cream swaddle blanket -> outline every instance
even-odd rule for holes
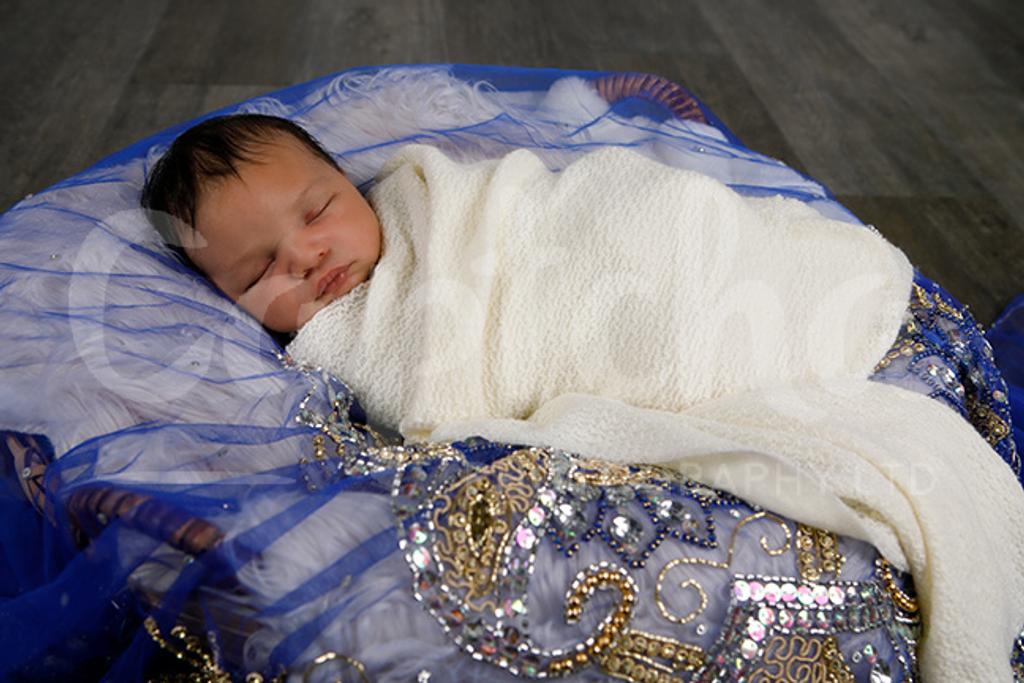
[[[884,383],[854,379],[838,379],[731,395],[705,402],[681,413],[639,409],[609,398],[565,394],[545,404],[527,420],[496,419],[446,424],[435,430],[430,439],[444,441],[479,435],[498,442],[553,447],[609,460],[666,464],[701,482],[724,489],[781,515],[869,542],[897,566],[912,573],[925,629],[918,655],[923,682],[1013,681],[1009,658],[1014,640],[1024,623],[1024,492],[1012,471],[961,415],[932,398]]]
[[[371,280],[314,316],[287,349],[295,358],[324,366],[350,384],[373,420],[399,427],[407,437],[452,440],[478,434],[498,441],[558,447],[592,457],[667,464],[794,519],[869,541],[915,578],[925,623],[920,662],[925,681],[1010,680],[1008,653],[1024,612],[1024,494],[1009,469],[961,416],[932,399],[866,379],[897,335],[911,287],[912,267],[901,252],[872,231],[825,219],[800,202],[778,198],[746,199],[706,176],[665,166],[624,149],[602,149],[554,174],[529,152],[517,151],[500,160],[461,166],[430,147],[406,147],[385,166],[369,196],[384,226],[384,252]]]
[[[399,428],[406,437],[422,437],[442,422],[487,417],[526,417],[557,394],[576,392],[618,398],[631,405],[677,411],[723,394],[821,377],[867,377],[895,339],[909,295],[913,268],[901,252],[870,230],[826,219],[799,201],[779,198],[745,199],[708,176],[663,165],[628,149],[605,148],[587,155],[555,174],[535,154],[521,149],[500,159],[460,165],[432,147],[414,145],[404,148],[386,163],[368,196],[382,223],[384,252],[370,280],[318,313],[287,348],[295,358],[324,366],[348,383],[362,402],[371,420]]]

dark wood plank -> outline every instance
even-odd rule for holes
[[[161,16],[153,36],[131,74],[133,84],[191,84],[204,83],[210,76],[210,66],[218,49],[222,48],[235,32],[235,28],[228,23],[228,16],[231,6],[225,2],[205,2],[201,0],[169,0],[168,6]]]
[[[412,0],[383,0],[379,2],[338,2],[330,0],[306,0],[284,3],[275,0],[207,2],[200,0],[174,0],[159,26],[158,37],[150,46],[133,78],[138,82],[230,84],[269,84],[277,88],[363,64],[445,61],[440,31],[432,27],[435,15],[426,4]]]
[[[1003,264],[1024,262],[1024,240],[1017,238],[1017,228],[1010,222],[1000,206],[991,201],[944,197],[851,196],[841,195],[836,198],[862,219],[878,226],[885,226],[885,235],[904,250],[910,259],[925,275],[938,282],[963,303],[968,305],[976,319],[984,325],[990,324],[1010,299],[1020,292],[1020,281],[1015,277],[1008,277]],[[997,270],[979,268],[977,264],[996,264]],[[949,230],[950,224],[958,226],[957,230]]]
[[[312,0],[304,10],[305,21],[300,38],[301,49],[295,53],[303,55],[294,65],[303,76],[300,80],[329,74],[349,67],[366,65],[425,62],[445,62],[443,15],[437,2],[417,0],[387,0],[339,3],[335,0]]]
[[[81,3],[64,3],[51,0],[43,2],[10,2],[2,16],[14,22],[4,29],[2,69],[0,119],[0,205],[1,211],[27,193],[34,192],[80,170],[102,156],[94,144],[125,89],[130,72],[151,38],[164,2],[138,3],[127,0],[110,1],[101,8]],[[109,21],[110,16],[119,17],[116,23]]]
[[[1024,85],[1024,9],[1020,3],[1005,0],[984,2],[958,2],[954,0],[929,0],[929,6],[934,7],[937,15],[947,18],[951,24],[958,26],[965,36],[984,57],[988,70],[1019,91]]]
[[[558,57],[553,53],[561,50],[556,43],[563,40],[566,45],[578,45],[578,37],[575,31],[555,38],[545,14],[544,3],[531,0],[520,2],[509,0],[498,0],[490,2],[466,2],[458,0],[444,0],[437,4],[444,31],[441,41],[445,59],[453,63],[514,64],[527,67],[556,66],[560,68],[580,68],[579,64],[586,59],[585,55],[567,58],[564,52]],[[559,4],[556,12],[577,15],[571,3]]]
[[[698,5],[735,59],[762,100],[770,103],[772,115],[810,172],[839,194],[874,194],[953,193],[976,181],[934,135],[922,127],[915,113],[875,67],[853,48],[832,21],[814,6],[804,2],[783,2],[770,5],[723,2]]]
[[[0,209],[147,134],[241,99],[357,65],[417,62],[454,62],[649,72],[666,76],[691,88],[749,145],[818,178],[908,251],[927,272],[973,306],[981,319],[1024,288],[1024,269],[1017,244],[1022,243],[1024,159],[1024,4],[1010,0],[918,0],[839,3],[648,0],[630,5],[610,0],[295,0],[289,3],[185,0],[63,2],[59,0],[0,0],[0,150]]]
[[[977,183],[965,183],[948,197],[943,205],[950,207],[944,219],[932,212],[938,222],[932,226],[920,225],[920,230],[938,229],[951,250],[958,250],[958,242],[974,242],[979,236],[976,206],[986,206],[986,215],[1001,214],[996,221],[987,218],[983,221],[992,228],[986,238],[1011,248],[976,252],[972,268],[1008,285],[1001,291],[1006,300],[1024,287],[1024,261],[1015,245],[1024,243],[1024,200],[1018,188],[1024,174],[1020,143],[1024,136],[1024,118],[1019,114],[1020,94],[1013,95],[1003,73],[990,68],[989,55],[959,12],[940,11],[929,5],[914,7],[872,1],[860,3],[819,3],[851,43],[914,108],[923,129],[935,135],[957,158]],[[965,296],[978,299],[980,309],[987,293],[982,289],[967,289],[963,282]],[[962,203],[958,207],[949,205],[957,197]],[[924,234],[924,241],[936,236]]]
[[[147,83],[136,83],[122,96],[107,125],[99,136],[97,147],[101,156],[112,153],[144,137],[197,116],[262,94],[274,89],[270,84],[251,85],[168,84],[151,82]]]
[[[1024,177],[1024,163],[1018,146],[1006,145],[1007,140],[1024,138],[1024,118],[1014,109],[1020,93],[1010,95],[1010,85],[989,66],[987,55],[967,33],[956,16],[923,6],[912,12],[906,6],[876,1],[860,3],[820,3],[859,52],[880,71],[892,88],[898,89],[917,113],[922,127],[934,132],[965,166],[1006,208],[1010,216],[1024,216],[1024,201],[1019,192],[1009,187]],[[859,28],[869,24],[873,27],[869,32]],[[958,191],[977,189],[968,185]]]
[[[1003,25],[1003,29],[1009,31],[1019,40],[1024,38],[1024,5],[1017,0],[969,0],[965,3],[968,11],[980,10],[985,11],[998,18]],[[1021,59],[1018,54],[1017,60]]]
[[[960,32],[950,16],[935,14],[925,3],[825,3],[802,5],[799,14],[763,9],[748,11],[731,2],[700,6],[762,100],[767,101],[778,126],[810,172],[839,195],[863,198],[857,206],[890,206],[896,198],[911,206],[928,207],[929,218],[918,217],[919,236],[908,230],[913,211],[897,212],[903,222],[890,228],[886,212],[863,216],[918,262],[942,265],[931,275],[941,283],[954,280],[963,299],[974,306],[984,320],[1024,286],[1024,264],[1019,251],[995,249],[972,250],[968,270],[985,273],[988,280],[1003,283],[993,289],[965,276],[950,264],[966,255],[960,244],[979,240],[985,233],[999,245],[1024,241],[1019,217],[1024,204],[1013,187],[1019,186],[1022,131],[1019,117],[1020,93],[1007,87],[1000,74],[992,71],[970,36]],[[977,229],[979,207],[1001,227],[986,233]]]

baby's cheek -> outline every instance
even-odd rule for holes
[[[267,326],[285,332],[289,332],[297,330],[311,316],[305,315],[304,307],[293,292],[286,292],[278,295],[272,299],[266,307],[265,316],[260,320]]]
[[[295,318],[295,330],[297,330],[311,320],[325,305],[322,301],[308,301],[297,307]]]
[[[289,314],[289,308],[286,295],[271,293],[259,289],[247,293],[237,299],[236,303],[265,326],[275,331],[291,331],[296,330],[294,313]]]

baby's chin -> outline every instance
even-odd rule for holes
[[[293,334],[310,321],[323,306],[306,304],[290,315],[277,311],[272,315],[258,315],[250,311],[253,316],[257,318],[266,329],[279,334]]]
[[[295,333],[311,320],[321,311],[348,296],[368,281],[368,274],[356,274],[346,288],[330,297],[324,297],[301,304],[293,316],[284,315],[276,311],[274,316],[261,317],[257,314],[263,325],[274,332],[283,333]],[[294,322],[287,323],[283,320],[293,320]]]
[[[302,305],[299,310],[294,328],[287,331],[292,332],[297,331],[314,318],[319,312],[346,297],[355,287],[351,288],[329,299],[319,299]]]

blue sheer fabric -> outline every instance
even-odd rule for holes
[[[426,454],[406,454],[373,428],[341,381],[282,357],[280,343],[161,245],[136,203],[147,169],[192,120],[148,138],[15,205],[0,218],[0,334],[3,340],[0,404],[5,469],[1,497],[0,680],[141,680],[157,651],[178,650],[193,671],[300,675],[307,667],[382,680],[465,680],[535,675],[558,656],[516,645],[499,661],[512,636],[487,646],[496,626],[460,617],[437,591],[408,541],[421,538],[401,500],[425,500],[453,482],[418,484],[413,459],[422,458],[425,478],[446,467],[465,473],[494,466],[515,450],[511,445],[469,442]],[[216,112],[257,111],[291,117],[312,131],[363,190],[391,151],[408,141],[430,142],[464,158],[496,157],[516,147],[530,147],[555,169],[600,145],[627,145],[668,164],[703,171],[747,195],[785,194],[840,220],[858,222],[823,186],[776,161],[747,149],[692,95],[662,80],[595,72],[428,65],[356,69],[293,87]],[[534,598],[534,637],[567,643],[595,625],[585,619],[570,634],[559,612],[563,592],[585,562],[616,562],[632,567],[641,583],[655,580],[645,564],[669,552],[667,541],[641,559],[640,540],[658,536],[700,546],[681,505],[698,505],[693,514],[717,521],[722,538],[765,514],[722,492],[712,495],[695,484],[640,471],[582,489],[557,478],[568,472],[589,476],[586,465],[562,454],[544,454],[545,473],[558,499],[535,514],[552,519],[547,542],[521,541],[530,552],[531,589],[556,598],[547,610]],[[1005,388],[989,347],[966,311],[936,284],[916,274],[925,303],[908,302],[908,326],[876,378],[932,394],[972,421],[1019,476],[1010,412],[1020,425],[1024,385],[1024,300],[1018,300],[988,335],[1011,386]],[[881,603],[884,572],[873,548],[842,538],[850,581],[859,581],[878,632],[852,631],[838,640],[840,651],[885,653],[854,661],[859,680],[885,668],[895,680],[912,680],[913,634],[879,625],[890,602]],[[779,585],[801,586],[792,569],[761,555],[757,535],[737,546],[734,574],[704,579],[709,594],[719,595],[694,635],[702,651],[724,657],[750,640],[726,638],[728,616],[743,613],[734,591],[749,590],[753,575],[776,575]],[[575,680],[604,679],[607,669],[574,670]],[[203,637],[196,643],[171,633],[176,623]],[[575,537],[589,535],[572,559],[565,553]]]

